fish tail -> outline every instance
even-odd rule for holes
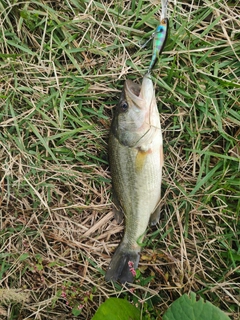
[[[118,282],[123,283],[127,282],[132,283],[134,279],[136,273],[135,271],[138,266],[140,256],[139,255],[139,251],[129,251],[123,243],[121,243],[118,247],[113,256],[108,269],[106,272],[105,277],[106,282],[111,281],[120,281]]]

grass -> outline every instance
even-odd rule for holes
[[[107,157],[107,138],[112,115],[111,110],[116,103],[125,78],[140,81],[151,59],[151,45],[142,51],[139,46],[152,32],[157,25],[160,9],[157,2],[143,1],[40,1],[24,2],[2,0],[0,4],[0,188],[1,231],[0,242],[0,317],[4,319],[91,319],[98,307],[108,296],[125,297],[141,306],[143,319],[159,319],[170,304],[183,293],[193,291],[222,309],[233,319],[240,318],[240,216],[240,129],[240,74],[239,17],[240,3],[236,1],[213,1],[169,3],[170,34],[164,51],[154,70],[154,79],[164,138],[165,161],[163,185],[162,216],[159,228],[149,230],[139,267],[136,283],[130,288],[104,283],[104,274],[114,250],[121,239],[123,227],[115,222],[111,209],[111,185]]]

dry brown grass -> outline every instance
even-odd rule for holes
[[[165,145],[165,160],[162,207],[162,218],[159,229],[149,230],[139,267],[142,275],[131,288],[105,283],[103,274],[120,239],[124,226],[116,224],[111,208],[111,187],[107,159],[107,139],[111,116],[110,110],[114,105],[125,78],[140,80],[150,60],[151,50],[139,50],[137,43],[144,34],[152,32],[157,23],[157,17],[151,12],[157,8],[155,2],[136,2],[136,8],[132,10],[133,2],[111,1],[91,1],[83,3],[74,1],[21,3],[11,4],[6,0],[0,4],[1,49],[0,62],[0,247],[0,318],[5,319],[74,319],[71,307],[84,306],[78,319],[91,319],[100,304],[111,296],[124,297],[149,309],[153,319],[158,319],[175,299],[184,293],[194,291],[223,309],[234,319],[240,319],[240,305],[239,182],[239,87],[240,54],[239,45],[239,4],[228,4],[224,1],[196,3],[179,3],[175,8],[170,1],[171,34],[160,64],[156,67],[155,74]]]

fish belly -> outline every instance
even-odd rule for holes
[[[109,147],[111,148],[110,160],[110,164],[113,182],[113,187],[116,195],[125,215],[125,229],[123,241],[128,247],[136,251],[139,247],[138,243],[141,237],[145,232],[148,225],[150,216],[151,216],[160,200],[161,192],[162,165],[161,160],[161,145],[156,143],[153,147],[146,151],[142,151],[138,148],[131,148],[121,145],[115,137],[111,134]]]

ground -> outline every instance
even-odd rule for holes
[[[203,1],[169,2],[170,31],[165,48],[154,69],[153,76],[163,132],[165,161],[163,173],[163,192],[161,204],[161,221],[158,227],[148,230],[135,283],[131,287],[105,283],[104,275],[110,259],[122,236],[124,225],[116,223],[112,210],[111,179],[108,166],[107,143],[113,108],[116,104],[125,79],[131,79],[140,83],[151,59],[151,42],[142,50],[141,45],[148,39],[158,24],[161,9],[159,1],[75,1],[13,1],[3,0],[0,4],[0,215],[0,319],[91,319],[100,304],[109,297],[124,297],[142,309],[142,319],[160,319],[170,304],[184,293],[192,291],[222,309],[233,319],[240,319],[240,224],[239,220],[240,206],[240,102],[240,23],[239,19],[240,5],[238,1]]]

